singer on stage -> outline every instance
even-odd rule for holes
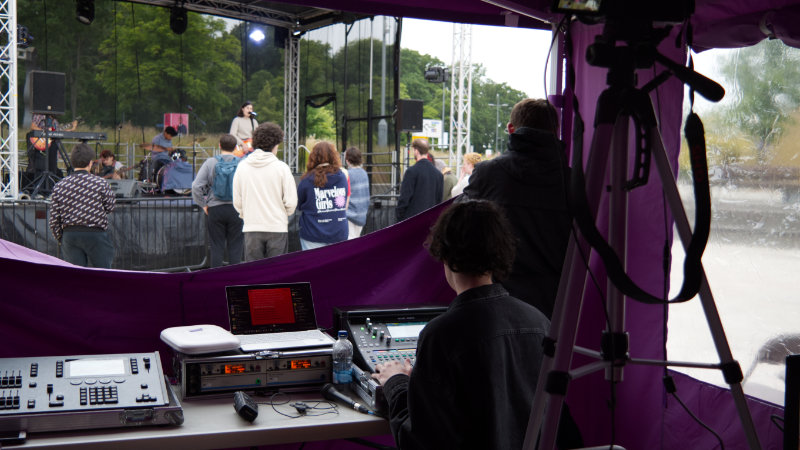
[[[501,284],[492,281],[506,276],[511,268],[514,256],[515,241],[508,222],[494,203],[480,199],[453,204],[439,217],[427,240],[429,254],[443,263],[445,279],[457,295],[445,313],[430,321],[419,335],[416,363],[393,361],[378,365],[374,377],[383,385],[388,404],[390,425],[397,445],[403,449],[520,449],[524,440],[542,358],[542,344],[549,327],[549,320],[534,307],[510,296]],[[569,434],[574,439],[567,443],[559,437],[558,448],[583,447],[579,433],[575,431]]]
[[[238,148],[241,152],[241,154],[234,153],[239,156],[249,153],[253,150],[252,141],[253,131],[258,127],[258,123],[256,119],[257,114],[253,111],[253,107],[252,103],[248,101],[241,106],[236,116],[232,121],[229,134],[233,135],[236,139]]]

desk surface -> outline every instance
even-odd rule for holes
[[[24,445],[5,447],[10,449],[43,448],[95,448],[138,449],[144,448],[201,449],[240,447],[383,435],[390,434],[388,422],[383,418],[359,413],[340,404],[338,408],[339,414],[329,414],[291,418],[280,415],[268,403],[269,397],[252,397],[259,403],[258,416],[252,424],[235,414],[232,396],[223,398],[184,400],[182,404],[185,419],[183,425],[175,426],[107,429],[31,434]],[[321,400],[319,394],[309,393],[294,393],[276,397],[276,404],[285,400],[309,402]],[[293,416],[298,412],[288,404],[275,406],[280,411]]]

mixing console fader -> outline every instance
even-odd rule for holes
[[[354,362],[363,369],[373,373],[377,364],[392,361],[401,361],[408,359],[415,362],[417,343],[420,332],[430,320],[446,311],[447,307],[441,306],[409,306],[405,307],[372,307],[334,308],[334,324],[347,331],[354,346]]]

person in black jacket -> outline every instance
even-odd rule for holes
[[[443,175],[428,158],[429,146],[427,139],[417,138],[410,144],[414,151],[416,163],[407,170],[402,181],[400,194],[396,210],[396,217],[398,222],[413,216],[434,206],[442,201],[443,189]]]
[[[381,383],[387,400],[390,426],[397,445],[402,449],[519,449],[523,445],[543,354],[542,342],[549,328],[549,321],[539,310],[511,296],[492,279],[502,279],[510,270],[514,255],[515,241],[507,221],[496,205],[488,201],[472,200],[453,204],[441,214],[430,234],[427,244],[431,255],[443,263],[446,281],[457,294],[446,312],[430,321],[419,334],[415,366],[408,360],[379,364],[373,377]],[[558,448],[582,447],[581,435],[571,420],[568,427],[559,426]]]
[[[507,128],[509,133],[508,152],[477,165],[464,192],[467,198],[492,200],[504,210],[518,241],[516,256],[510,275],[502,284],[514,296],[534,306],[551,319],[572,222],[567,205],[567,190],[569,174],[562,143],[557,138],[558,123],[557,114],[553,106],[543,99],[525,99],[514,105]]]

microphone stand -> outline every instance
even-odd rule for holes
[[[193,139],[192,148],[192,165],[193,173],[196,173],[196,148],[197,142],[196,133],[194,132],[195,128],[193,126],[193,131],[192,135]],[[188,109],[193,118],[201,124],[202,124],[204,131],[207,126],[206,122],[201,119],[193,109],[194,108],[188,107]]]

